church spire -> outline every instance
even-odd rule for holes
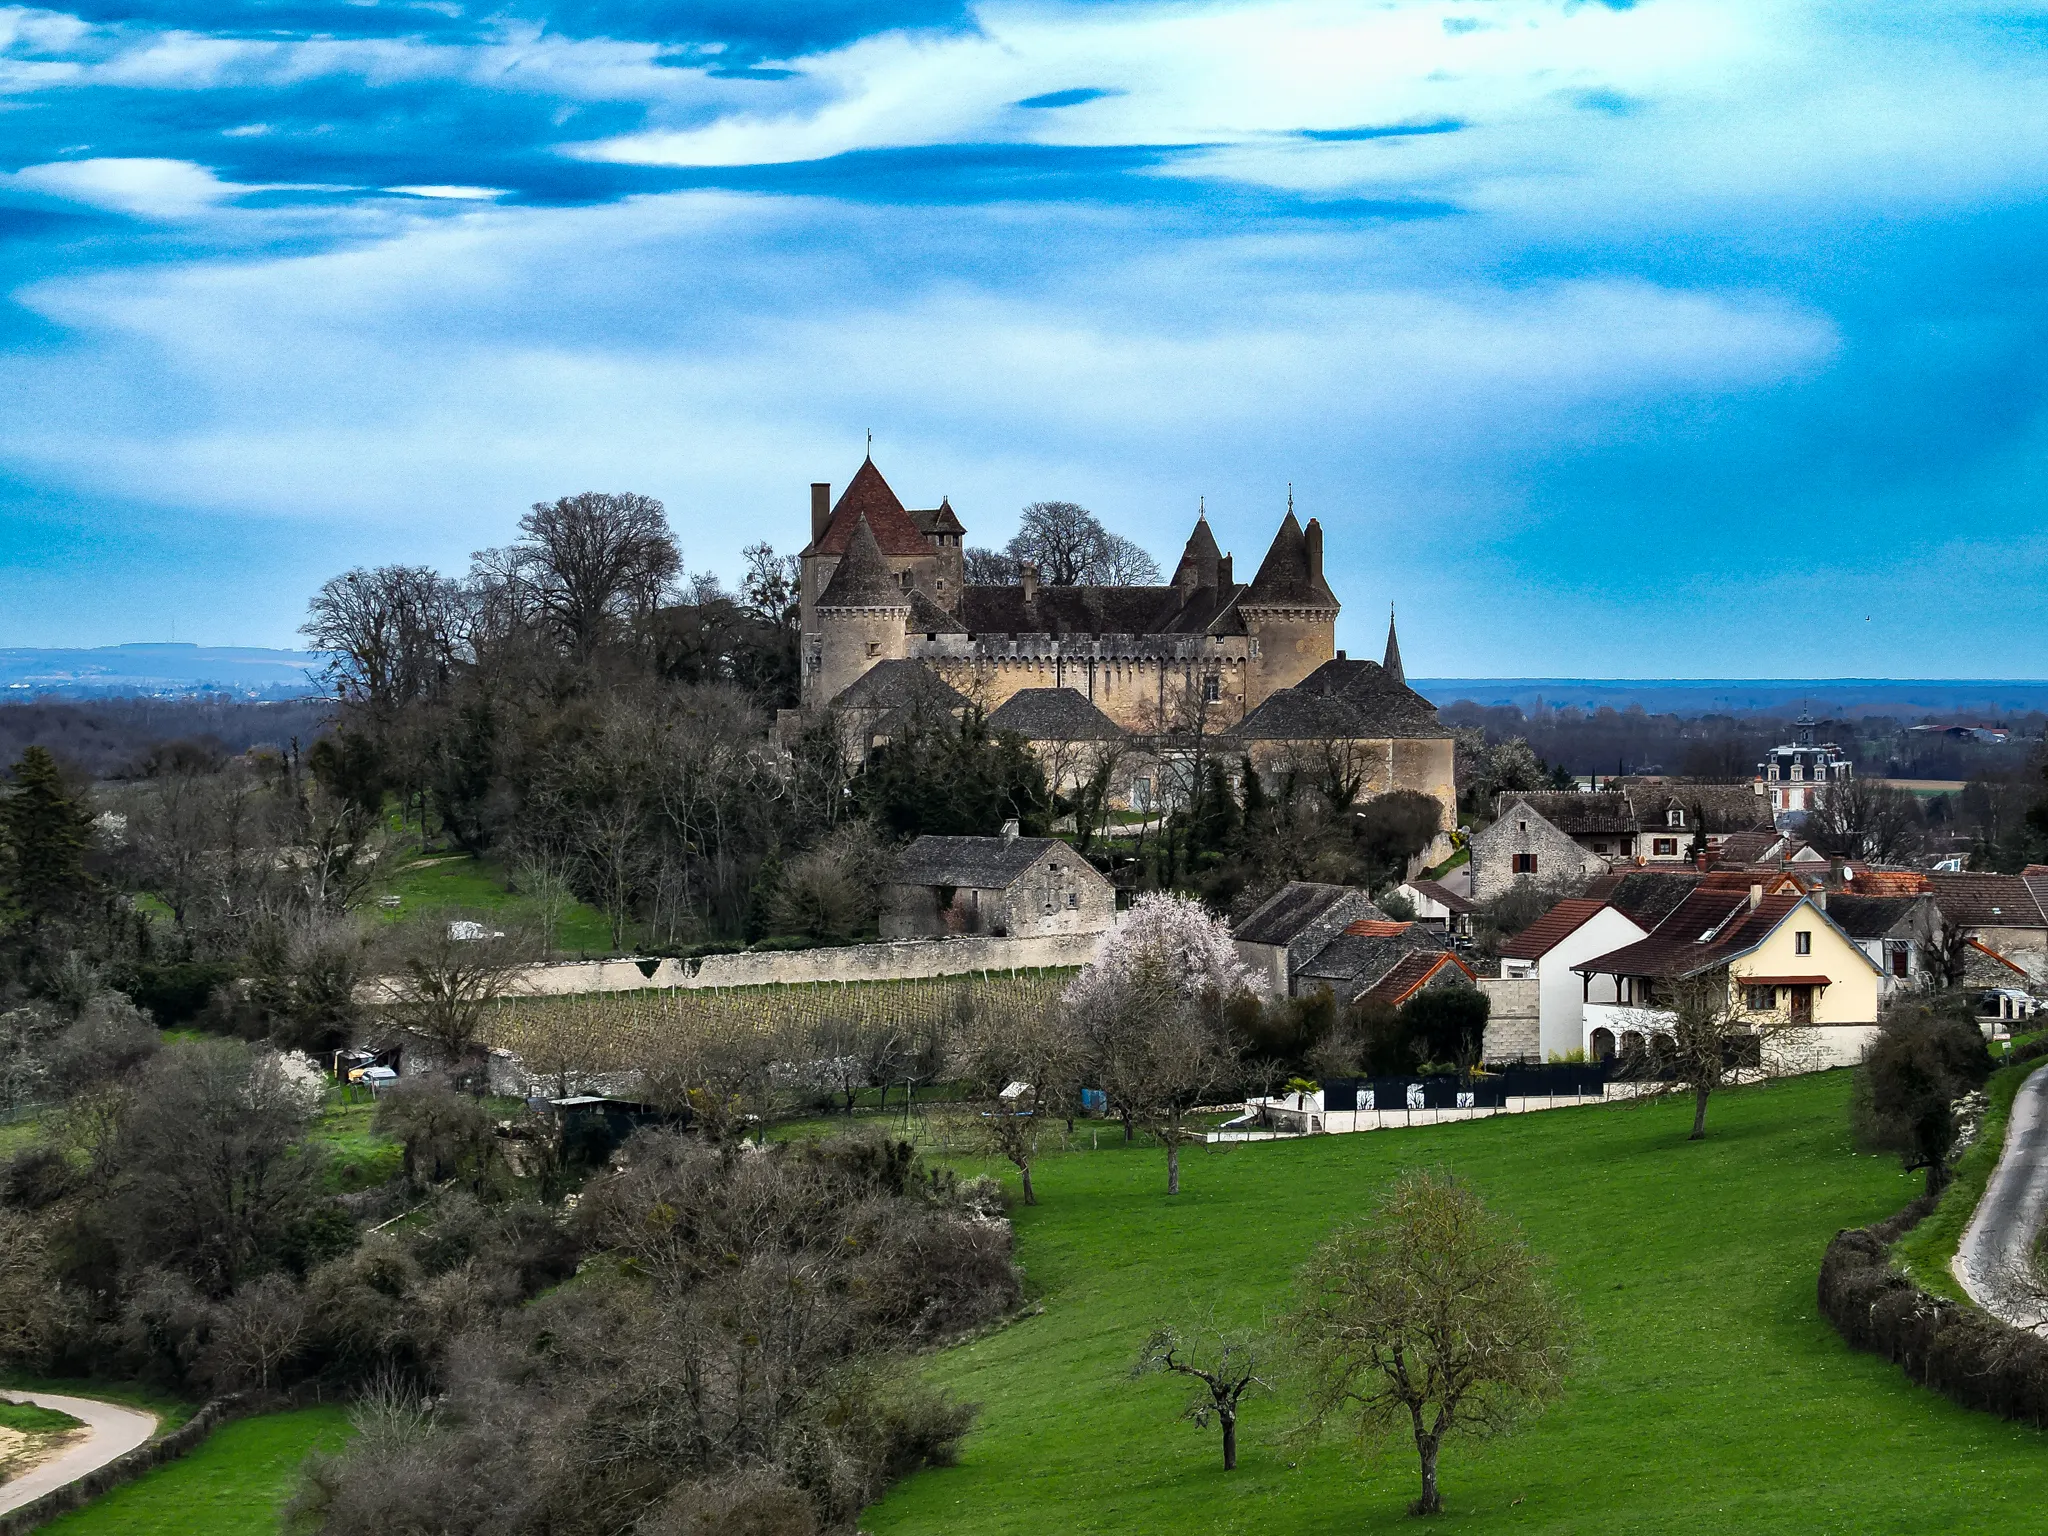
[[[1390,604],[1389,628],[1382,670],[1395,682],[1405,685],[1405,677],[1396,634],[1394,607]]]

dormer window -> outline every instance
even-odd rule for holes
[[[1802,764],[1795,762],[1792,768],[1792,778],[1794,782],[1798,782],[1804,779],[1804,769]]]
[[[1667,825],[1673,827],[1680,827],[1684,825],[1684,813],[1682,809],[1674,809],[1667,812]]]

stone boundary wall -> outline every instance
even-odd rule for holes
[[[14,1510],[0,1516],[0,1536],[20,1536],[81,1507],[107,1492],[192,1451],[223,1423],[252,1411],[254,1404],[239,1394],[207,1401],[185,1424]]]
[[[923,979],[1001,970],[1033,970],[1084,966],[1092,958],[1101,934],[1075,934],[1025,938],[977,936],[880,942],[829,948],[716,954],[690,959],[630,959],[542,964],[529,968],[507,991],[512,996],[557,996],[653,989],[732,988],[764,985]]]

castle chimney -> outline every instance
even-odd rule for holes
[[[1319,520],[1311,517],[1304,531],[1304,539],[1310,584],[1314,587],[1322,586],[1323,579],[1323,532]]]
[[[1034,603],[1037,593],[1039,578],[1039,570],[1036,563],[1027,561],[1022,563],[1020,569],[1021,581],[1025,602],[1029,604]]]
[[[1234,574],[1233,567],[1234,555],[1226,554],[1221,558],[1218,568],[1220,586],[1226,588],[1234,585]]]
[[[812,543],[817,543],[823,537],[830,520],[830,482],[818,482],[811,485],[811,511]]]

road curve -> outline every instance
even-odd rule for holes
[[[1987,1311],[2018,1328],[2039,1329],[2048,1323],[2048,1287],[2032,1259],[2032,1244],[2048,1213],[2048,1070],[2037,1070],[2023,1083],[2014,1100],[1999,1159],[1950,1267],[1967,1294]]]
[[[151,1439],[158,1421],[153,1414],[117,1404],[45,1392],[5,1389],[4,1396],[66,1413],[84,1422],[87,1431],[78,1440],[21,1476],[0,1485],[0,1514],[20,1507],[95,1470]]]

